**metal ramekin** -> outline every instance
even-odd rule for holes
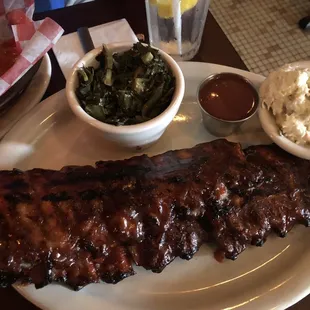
[[[198,88],[197,95],[197,100],[200,107],[201,112],[204,126],[212,135],[219,137],[223,137],[231,135],[234,132],[246,121],[255,115],[257,111],[259,104],[259,96],[258,92],[253,84],[246,78],[238,74],[233,73],[229,72],[223,72],[218,74],[213,74],[209,76],[204,80],[202,82]],[[199,94],[201,89],[205,84],[214,79],[225,74],[235,75],[242,79],[253,89],[255,96],[255,102],[256,106],[252,113],[246,118],[234,121],[231,121],[220,119],[210,114],[201,106],[199,98]]]

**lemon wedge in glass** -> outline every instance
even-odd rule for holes
[[[158,13],[158,17],[167,19],[173,17],[173,0],[150,0],[150,3],[155,6],[157,6]],[[193,8],[197,4],[198,0],[179,0],[181,8],[181,12],[182,14],[187,11]]]

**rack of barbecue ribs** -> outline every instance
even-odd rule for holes
[[[115,283],[134,274],[133,265],[141,266],[154,272],[160,272],[177,257],[190,260],[203,243],[215,243],[219,253],[229,259],[234,259],[249,245],[261,246],[272,231],[283,238],[295,224],[310,225],[310,197],[309,188],[310,162],[291,156],[274,145],[264,146],[253,146],[243,150],[240,145],[223,140],[216,140],[187,149],[172,151],[152,157],[144,155],[125,160],[97,162],[95,166],[68,166],[59,171],[35,169],[24,172],[19,170],[0,171],[0,286],[5,287],[17,282],[23,284],[34,283],[38,289],[52,282],[61,282],[76,290],[90,283],[97,282]]]

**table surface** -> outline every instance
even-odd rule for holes
[[[49,16],[62,26],[67,34],[73,32],[79,27],[84,26],[91,27],[122,18],[126,18],[133,30],[136,34],[141,33],[147,37],[147,31],[146,16],[144,6],[144,0],[137,0],[133,1],[123,0],[116,0],[110,1],[96,0],[96,1],[44,13],[36,14],[34,19],[39,20]],[[209,12],[204,31],[200,50],[193,60],[196,61],[220,64],[247,70],[245,65],[213,17]],[[16,310],[14,309],[33,310],[38,309],[11,288],[0,289],[0,298],[3,309]],[[53,68],[53,73],[50,84],[44,97],[46,98],[65,87],[65,80],[63,75],[53,53],[49,52]],[[305,310],[310,308],[310,296],[309,296],[288,310]]]

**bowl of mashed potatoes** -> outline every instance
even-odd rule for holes
[[[259,92],[260,97],[259,118],[262,126],[266,133],[275,143],[288,152],[296,156],[310,160],[310,61],[305,61],[288,64],[270,73],[261,86]]]

